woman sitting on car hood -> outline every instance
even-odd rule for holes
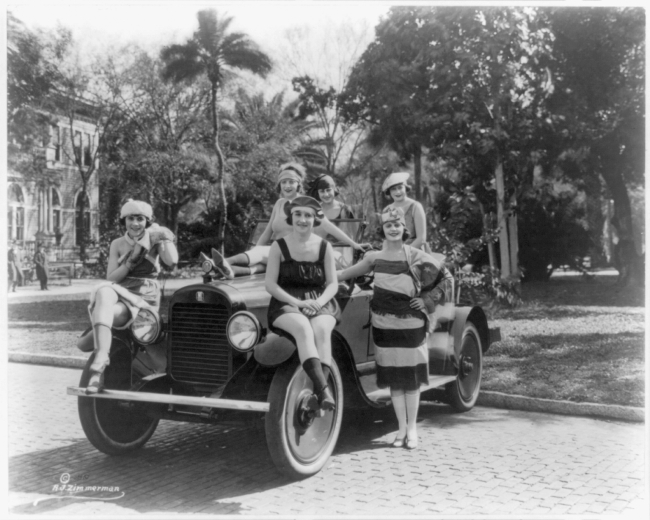
[[[171,269],[178,261],[178,254],[174,241],[174,234],[168,229],[153,223],[153,212],[151,206],[144,201],[130,200],[123,205],[120,214],[120,224],[126,228],[125,235],[111,242],[107,270],[107,281],[95,288],[91,295],[89,309],[93,332],[94,346],[94,360],[90,367],[91,376],[86,391],[87,395],[102,391],[104,370],[110,361],[109,356],[112,339],[112,328],[123,329],[128,327],[136,317],[140,308],[147,307],[159,308],[161,292],[157,277],[161,262]]]

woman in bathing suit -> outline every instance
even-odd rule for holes
[[[248,251],[224,259],[219,253],[213,250],[213,254],[217,268],[229,279],[239,276],[265,272],[271,243],[276,240],[290,233],[293,229],[285,220],[284,209],[286,204],[291,202],[301,193],[306,173],[302,165],[293,162],[284,164],[280,167],[278,178],[278,188],[282,197],[274,204],[270,220],[265,230],[260,236],[255,247]],[[332,235],[338,240],[363,251],[364,247],[355,242],[328,220],[324,217],[322,225],[326,232]]]
[[[87,395],[103,391],[103,372],[109,364],[109,355],[112,342],[112,328],[123,329],[129,326],[143,307],[159,308],[161,294],[160,287],[156,278],[160,268],[159,261],[171,269],[178,261],[178,253],[174,243],[175,237],[170,230],[152,223],[153,214],[151,206],[144,201],[128,200],[121,209],[120,222],[127,229],[124,236],[111,242],[107,270],[107,281],[97,286],[91,294],[89,310],[93,331],[95,357],[90,367],[91,376],[86,391]]]

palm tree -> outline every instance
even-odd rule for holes
[[[175,44],[162,48],[161,57],[165,64],[163,71],[163,78],[177,82],[184,81],[193,81],[205,74],[210,84],[211,99],[212,142],[217,158],[217,180],[222,208],[222,216],[219,227],[219,241],[223,254],[223,247],[227,217],[227,204],[224,179],[224,157],[219,144],[218,92],[223,84],[226,74],[233,68],[248,70],[263,77],[271,70],[271,61],[246,34],[237,32],[228,33],[233,18],[227,16],[219,18],[216,11],[211,9],[198,11],[199,28],[185,44]]]

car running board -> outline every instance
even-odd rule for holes
[[[208,408],[226,409],[257,412],[268,412],[270,408],[270,404],[266,402],[235,400],[207,397],[201,397],[154,393],[148,392],[138,392],[106,389],[99,393],[86,395],[84,387],[67,387],[67,394],[80,397],[85,397],[101,399],[107,399],[180,405],[193,406]]]
[[[386,404],[390,403],[390,388],[381,389],[376,386],[376,374],[369,374],[360,376],[361,384],[368,398],[373,402]],[[436,376],[429,376],[429,384],[425,386],[420,386],[420,391],[423,392],[446,385],[448,383],[455,381],[458,376],[452,375],[440,375]]]

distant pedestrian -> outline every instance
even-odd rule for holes
[[[12,241],[8,253],[8,266],[9,284],[12,292],[16,292],[16,286],[23,286],[22,260],[22,256],[20,250],[16,241]]]
[[[34,257],[34,262],[36,266],[36,274],[41,286],[41,290],[49,290],[47,286],[48,284],[48,273],[49,263],[47,255],[44,251],[41,243],[39,243]]]

